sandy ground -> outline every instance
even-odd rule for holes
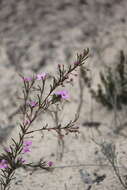
[[[11,135],[17,139],[17,123],[19,120],[19,115],[14,114],[19,105],[17,98],[17,94],[21,89],[21,81],[18,74],[21,73],[26,76],[34,73],[47,72],[54,75],[58,63],[65,64],[73,63],[76,57],[76,53],[81,51],[88,46],[90,50],[90,56],[86,64],[91,69],[91,73],[93,77],[93,87],[95,87],[99,81],[98,73],[105,65],[109,65],[117,63],[119,52],[122,48],[127,55],[127,26],[126,22],[127,16],[127,0],[35,0],[1,0],[0,3],[0,87],[0,134],[1,150],[3,145],[9,144]],[[22,169],[16,170],[16,178],[13,183],[11,189],[38,190],[87,190],[88,186],[84,181],[80,171],[88,172],[93,179],[95,178],[94,173],[107,176],[101,183],[92,185],[92,190],[121,190],[122,188],[115,176],[111,167],[104,167],[103,165],[108,163],[98,147],[91,139],[92,138],[99,142],[104,139],[108,141],[113,141],[116,145],[119,155],[122,174],[126,174],[126,157],[127,153],[126,146],[126,137],[122,135],[117,135],[113,132],[116,127],[114,124],[114,114],[108,111],[92,99],[86,87],[84,88],[84,93],[81,114],[78,123],[80,127],[80,135],[70,134],[64,138],[65,146],[62,160],[58,160],[58,153],[60,150],[57,143],[57,136],[53,133],[51,134],[45,133],[43,139],[40,133],[36,133],[32,138],[33,142],[32,152],[26,158],[29,162],[36,161],[41,157],[47,160],[52,160],[56,168],[51,172],[39,170],[32,173]],[[70,102],[65,107],[60,116],[63,120],[63,123],[73,119],[79,103],[79,84],[77,78],[73,87],[66,86],[70,92]],[[41,116],[32,127],[37,128],[48,122],[51,126],[55,126],[49,115],[45,115],[41,120]],[[83,126],[84,121],[96,121],[101,122],[98,132],[96,129]],[[119,115],[122,122],[126,122],[126,112]],[[127,130],[125,128],[122,132],[126,135]]]

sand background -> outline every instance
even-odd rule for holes
[[[118,60],[120,54],[120,50],[124,50],[126,56],[127,52],[127,0],[35,0],[1,0],[0,3],[0,91],[0,134],[1,152],[2,146],[10,143],[10,136],[17,138],[17,123],[19,120],[19,115],[14,114],[19,105],[17,98],[17,94],[21,89],[21,80],[18,75],[19,72],[26,76],[42,72],[47,72],[51,74],[55,73],[58,64],[70,64],[74,62],[77,52],[82,52],[83,49],[89,47],[90,51],[90,56],[86,62],[87,67],[91,69],[91,73],[93,78],[93,87],[96,88],[99,78],[98,72],[103,69],[105,65],[114,65]],[[94,171],[99,175],[105,174],[106,178],[98,185],[94,184],[91,190],[120,190],[122,188],[118,181],[114,176],[113,170],[109,167],[99,166],[108,163],[96,144],[90,139],[94,136],[96,140],[100,141],[104,139],[115,143],[119,154],[120,165],[123,166],[122,171],[126,173],[126,157],[127,153],[126,138],[126,128],[122,131],[125,135],[114,134],[114,113],[108,111],[92,99],[87,88],[84,88],[83,104],[80,117],[77,124],[80,126],[80,134],[76,136],[72,133],[64,138],[65,144],[63,158],[59,161],[57,153],[59,150],[57,143],[57,137],[54,133],[52,134],[45,133],[43,139],[40,133],[36,133],[33,138],[33,143],[32,152],[26,157],[28,161],[37,161],[41,156],[47,161],[51,159],[56,167],[51,173],[40,170],[32,173],[21,169],[16,171],[17,176],[14,181],[11,189],[28,190],[60,190],[88,190],[88,185],[84,183],[80,173],[80,169],[87,172],[94,178]],[[78,78],[75,78],[75,85],[72,87],[66,86],[70,93],[70,102],[65,107],[60,117],[65,123],[73,118],[78,106],[80,93],[79,88]],[[43,118],[39,118],[32,127],[37,128],[41,127],[43,123],[48,123],[53,126],[55,125],[49,115],[45,115]],[[101,122],[99,132],[94,128],[85,127],[81,124],[86,121],[96,121]],[[126,122],[126,111],[124,110],[119,116],[121,122]],[[61,168],[58,166],[65,166],[67,167]]]

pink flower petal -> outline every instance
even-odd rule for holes
[[[31,81],[33,79],[30,77],[23,77],[23,80],[27,82]]]
[[[21,163],[25,163],[26,161],[26,160],[22,158],[18,158],[18,159]]]
[[[26,153],[31,151],[29,147],[24,147],[22,151],[24,152],[22,153]]]
[[[38,79],[36,80],[44,80],[46,78],[47,74],[45,73],[40,73],[42,74],[37,74],[36,78]]]
[[[8,163],[7,160],[4,159],[0,161],[0,168],[3,169],[8,167]]]
[[[48,165],[50,168],[53,164],[53,162],[51,161],[50,162],[49,160]]]
[[[67,91],[66,90],[62,90],[60,91],[59,91],[54,94],[59,95],[60,95],[62,99],[68,99],[69,97],[69,95]]]
[[[24,144],[26,146],[31,146],[32,145],[32,141],[24,141],[23,145]]]
[[[38,103],[34,101],[30,101],[29,104],[32,108],[33,107],[37,106]]]

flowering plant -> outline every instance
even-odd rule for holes
[[[34,77],[25,77],[21,75],[22,80],[23,84],[22,97],[23,102],[20,107],[21,117],[21,121],[19,125],[20,129],[18,136],[19,138],[17,142],[13,137],[12,139],[12,143],[9,147],[5,148],[3,153],[0,156],[0,163],[1,173],[0,182],[1,190],[5,190],[10,188],[10,183],[13,178],[16,169],[20,167],[31,167],[36,168],[34,167],[45,169],[49,169],[53,165],[53,161],[46,162],[40,159],[38,163],[27,163],[23,156],[31,151],[32,141],[25,140],[29,135],[29,134],[33,133],[37,131],[45,131],[45,130],[49,131],[54,130],[61,138],[61,131],[65,131],[66,134],[78,131],[78,127],[75,127],[74,125],[77,119],[77,117],[72,121],[70,121],[67,125],[63,126],[60,123],[58,126],[49,128],[47,125],[39,129],[35,130],[31,130],[31,125],[41,113],[45,112],[50,106],[59,102],[63,99],[65,100],[69,98],[69,94],[66,90],[56,91],[58,86],[59,87],[64,85],[65,81],[69,80],[70,74],[79,67],[83,66],[88,56],[88,49],[81,54],[77,56],[77,60],[72,66],[71,64],[67,70],[64,65],[58,65],[58,76],[53,78],[49,91],[47,95],[45,95],[45,89],[46,81],[49,75],[45,73],[38,74]],[[32,93],[36,96],[36,100],[33,100]],[[37,84],[37,80],[39,80],[39,85]]]

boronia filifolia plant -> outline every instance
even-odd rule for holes
[[[36,163],[27,163],[23,155],[31,151],[32,141],[26,139],[30,134],[39,131],[54,131],[58,134],[59,138],[63,138],[65,134],[78,132],[78,127],[75,126],[75,122],[76,122],[78,118],[77,114],[74,119],[64,126],[63,127],[61,123],[54,127],[49,127],[48,124],[39,129],[34,130],[30,129],[32,124],[41,113],[48,111],[50,106],[65,101],[69,98],[69,93],[64,89],[60,91],[56,91],[58,87],[65,87],[66,83],[71,82],[70,74],[78,68],[84,65],[85,61],[88,57],[89,49],[85,49],[82,54],[77,54],[77,59],[75,63],[71,65],[67,68],[63,65],[58,64],[58,75],[52,77],[52,81],[50,85],[48,93],[45,93],[47,85],[47,81],[48,75],[47,73],[42,73],[32,77],[25,77],[20,75],[23,83],[22,96],[21,98],[23,102],[21,106],[20,105],[21,120],[19,124],[20,130],[17,141],[13,138],[10,146],[5,148],[4,148],[3,152],[0,156],[0,166],[1,170],[0,183],[1,190],[7,190],[10,188],[11,182],[14,178],[15,170],[21,167],[25,168],[29,167],[34,168],[40,168],[44,169],[49,170],[53,164],[53,161],[46,162],[40,158],[40,160]],[[85,66],[84,69],[87,70]]]

